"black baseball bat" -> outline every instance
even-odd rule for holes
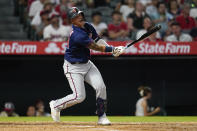
[[[125,47],[125,49],[138,42],[144,39],[154,33],[160,30],[161,29],[161,25],[158,25],[154,27],[146,33],[144,34],[138,39],[132,42]]]

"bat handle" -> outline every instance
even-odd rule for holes
[[[128,47],[128,45],[125,45],[124,47],[125,51]]]
[[[126,45],[125,48],[126,49],[133,45],[133,44],[137,42],[135,41],[133,41],[133,42]]]

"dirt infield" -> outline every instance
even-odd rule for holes
[[[136,123],[138,122],[130,123],[112,123],[112,125],[108,126],[100,126],[93,122],[92,123],[88,122],[62,122],[58,123],[50,122],[0,122],[0,131],[197,131],[197,122],[152,122],[140,123],[142,122]]]

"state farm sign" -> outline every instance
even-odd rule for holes
[[[177,44],[171,43],[145,43],[143,42],[132,46],[126,50],[126,53],[139,54],[190,54],[191,50],[191,45],[189,44],[179,44],[175,43]]]
[[[0,55],[64,55],[66,48],[68,48],[68,43],[66,42],[44,42],[24,41],[20,42],[12,41],[0,41]],[[146,42],[140,42],[128,48],[123,55],[197,55],[197,42]],[[117,42],[112,41],[114,42],[108,42],[109,45],[116,46],[124,46],[128,44],[130,42],[126,41],[122,42]],[[91,50],[91,55],[111,55],[111,53],[98,52],[98,51]]]
[[[10,44],[3,42],[0,44],[0,53],[5,54],[26,54],[30,53],[33,54],[37,52],[37,45],[29,44],[21,44],[17,42],[9,43]]]

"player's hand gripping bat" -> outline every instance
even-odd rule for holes
[[[148,37],[152,34],[160,30],[161,29],[161,25],[156,25],[158,26],[155,26],[150,30],[148,32],[144,34],[138,39],[132,42],[126,46],[125,45],[125,49],[126,49],[136,43]]]

